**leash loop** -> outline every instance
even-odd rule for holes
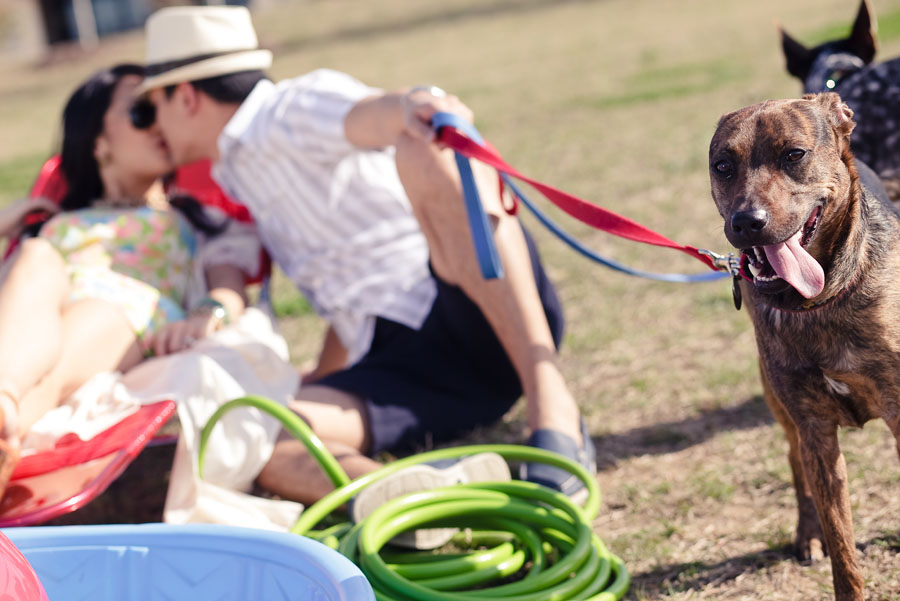
[[[482,204],[469,159],[459,151],[454,149],[455,159],[460,176],[466,210],[475,249],[482,275],[486,279],[502,278],[504,274],[502,264],[491,231],[490,223]],[[443,127],[452,127],[462,132],[470,139],[479,145],[484,147],[484,140],[474,126],[450,113],[438,112],[432,118],[432,125],[437,135]]]

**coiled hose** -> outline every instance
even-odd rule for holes
[[[590,527],[600,508],[600,492],[595,479],[582,466],[558,454],[526,446],[498,444],[473,445],[440,449],[400,459],[352,481],[305,422],[287,407],[261,396],[248,396],[227,402],[212,415],[201,432],[199,459],[201,476],[207,441],[215,423],[229,410],[250,406],[274,416],[319,462],[337,488],[303,512],[290,531],[321,541],[345,555],[358,565],[372,586],[379,601],[565,601],[574,600],[615,601],[624,597],[631,579],[621,559],[610,552]],[[343,522],[319,529],[313,529],[369,484],[413,464],[455,458],[487,451],[494,451],[508,461],[545,463],[574,473],[586,486],[589,494],[584,507],[578,507],[565,495],[534,483],[522,481],[464,484],[405,495],[385,503],[359,524]],[[450,544],[461,552],[401,552],[383,548],[399,532],[424,526],[461,528]]]

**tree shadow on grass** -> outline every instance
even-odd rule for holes
[[[771,424],[775,421],[762,397],[758,395],[750,398],[737,405],[706,410],[697,415],[680,421],[657,423],[623,432],[593,438],[597,449],[598,470],[614,469],[617,462],[632,457],[644,455],[660,455],[679,451],[694,445],[702,443],[723,431],[749,429]]]
[[[631,591],[642,591],[652,596],[656,592],[667,590],[679,592],[699,591],[711,586],[718,586],[736,579],[743,574],[760,571],[786,561],[795,561],[792,546],[785,545],[725,559],[717,563],[689,562],[664,565],[648,572],[631,575]]]

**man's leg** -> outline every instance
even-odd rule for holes
[[[519,376],[527,403],[527,422],[531,430],[550,429],[564,433],[580,444],[582,439],[579,423],[579,409],[566,384],[557,362],[555,347],[536,286],[523,232],[517,218],[506,213],[501,204],[496,171],[473,161],[473,167],[484,207],[491,219],[495,239],[506,277],[488,281],[482,277],[472,243],[458,175],[452,153],[405,135],[397,145],[397,163],[400,177],[429,245],[431,262],[436,274],[447,282],[458,286],[479,306],[507,353]]]
[[[367,420],[367,415],[363,401],[354,395],[328,387],[311,385],[299,389],[297,398],[288,405],[296,413],[301,416],[319,437],[329,451],[333,454],[349,477],[353,479],[379,468],[379,463],[367,457],[364,453],[368,448],[370,435]],[[333,484],[313,456],[308,453],[304,445],[283,432],[283,436],[276,444],[272,456],[257,478],[257,482],[264,488],[280,496],[310,505],[335,489]]]
[[[494,235],[506,274],[503,279],[489,281],[482,278],[474,252],[452,153],[438,151],[433,145],[406,138],[397,145],[398,170],[417,217],[428,241],[432,265],[436,273],[448,283],[460,286],[481,309],[507,353],[520,379],[527,402],[528,425],[532,430],[551,429],[567,435],[580,445],[582,441],[578,408],[558,367],[554,343],[537,289],[523,232],[517,219],[507,214],[501,206],[496,174],[492,169],[473,164],[484,204],[493,221]],[[378,463],[365,456],[371,434],[363,401],[359,397],[331,388],[313,385],[302,389],[291,407],[309,423],[352,479],[381,467]],[[319,466],[298,441],[282,440],[277,443],[273,456],[258,478],[259,485],[281,496],[307,503],[314,502],[332,490],[333,486]]]

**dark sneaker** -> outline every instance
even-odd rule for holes
[[[575,440],[567,435],[553,429],[540,429],[533,432],[526,445],[558,453],[582,465],[592,474],[596,474],[596,451],[583,417],[580,421],[583,446],[579,447]],[[586,501],[588,491],[579,478],[563,469],[540,463],[523,463],[520,468],[519,478],[542,485],[561,492],[580,505]]]

